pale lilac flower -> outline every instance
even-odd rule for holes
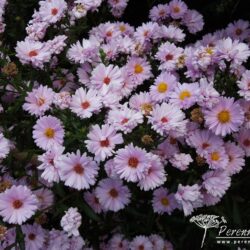
[[[130,197],[131,195],[129,190],[127,186],[123,185],[122,181],[117,179],[113,179],[107,178],[105,179],[104,179],[99,182],[95,192],[96,192],[96,196],[98,197],[100,203],[105,210],[108,210],[116,212],[124,208],[130,201]]]
[[[174,19],[179,19],[183,17],[187,10],[187,6],[183,1],[179,0],[173,0],[169,2],[169,12],[170,16]]]
[[[240,147],[245,151],[245,154],[248,158],[250,155],[250,130],[242,128],[239,132],[235,137]]]
[[[82,217],[80,213],[79,213],[77,208],[70,207],[65,213],[65,214],[61,219],[60,224],[64,231],[68,233],[68,236],[72,236],[71,235],[75,236],[79,236],[79,232],[78,229],[81,225],[82,221],[81,223]]]
[[[0,161],[6,157],[10,151],[11,147],[10,141],[4,137],[3,133],[0,132]]]
[[[154,190],[153,195],[152,204],[154,212],[161,214],[167,213],[170,215],[177,206],[176,200],[175,199],[174,194],[170,194],[167,189],[168,188],[163,187],[157,188],[159,189]]]
[[[71,97],[70,93],[65,91],[61,91],[63,92],[58,93],[57,92],[54,96],[53,102],[57,108],[61,109],[62,110],[63,110],[70,107],[70,104],[72,100]]]
[[[70,246],[70,242],[68,237],[66,233],[63,231],[61,231],[53,229],[49,231],[49,234],[47,238],[46,246],[46,250],[53,250],[57,249],[64,250],[68,250]]]
[[[120,234],[116,234],[112,236],[112,237],[109,241],[108,245],[110,250],[128,250],[129,245],[129,241],[125,239],[124,235]]]
[[[55,54],[57,55],[61,53],[66,45],[67,45],[66,42],[67,36],[63,35],[57,35],[59,36],[55,36],[52,40],[48,40],[46,43],[46,47],[47,47],[51,54]]]
[[[168,40],[172,42],[183,42],[185,38],[185,34],[182,29],[179,28],[173,25],[165,26],[167,25],[162,25],[160,30],[159,33],[160,33],[159,36],[164,39]]]
[[[202,30],[204,25],[204,22],[203,17],[198,11],[194,10],[187,10],[182,20],[183,24],[185,24],[187,27],[188,31],[192,34],[194,34]]]
[[[229,24],[226,29],[226,33],[229,34],[227,35],[233,39],[242,41],[248,38],[250,34],[250,25],[248,21],[240,20],[238,20],[234,22]]]
[[[91,89],[89,90],[85,90],[85,89],[81,87],[82,88],[77,89],[75,93],[72,97],[70,105],[70,109],[75,113],[81,118],[89,118],[95,113],[99,112],[102,106],[101,99],[101,98],[96,90]]]
[[[69,238],[69,242],[70,244],[69,249],[80,250],[86,249],[86,250],[88,249],[84,248],[85,242],[81,236],[71,236],[73,237]]]
[[[28,92],[26,97],[25,98],[25,103],[23,104],[23,108],[24,110],[29,112],[31,115],[40,116],[44,115],[45,111],[49,110],[51,107],[53,100],[55,94],[52,89],[45,86],[40,85],[38,88],[34,89],[30,92]]]
[[[240,97],[241,96],[248,101],[250,101],[250,70],[246,70],[242,75],[240,80],[237,81],[239,89],[238,93],[239,93]]]
[[[115,146],[118,144],[122,144],[123,142],[123,138],[121,133],[116,133],[116,131],[112,125],[108,125],[106,124],[101,127],[98,125],[94,125],[90,130],[90,131],[87,136],[88,140],[85,140],[86,145],[89,152],[93,153],[95,156],[95,160],[99,162],[99,161],[103,161],[107,158],[113,155],[114,153]]]
[[[141,236],[137,236],[130,242],[129,249],[132,250],[138,250],[142,249],[147,250],[153,250],[153,246],[151,242],[148,237],[140,235]]]
[[[84,199],[88,204],[94,211],[94,212],[98,214],[102,212],[103,210],[103,209],[100,203],[98,198],[97,198],[95,190],[91,191],[93,192],[86,191],[84,194]]]
[[[64,130],[61,122],[58,118],[48,115],[50,116],[44,116],[37,120],[36,124],[33,128],[33,137],[37,146],[45,150],[49,150],[50,148],[54,146],[58,146],[62,145],[64,136]]]
[[[197,184],[190,186],[191,185],[184,186],[181,184],[179,184],[177,193],[175,195],[176,200],[182,208],[184,212],[184,215],[187,216],[191,214],[194,210],[194,209],[202,206],[203,204],[202,199],[203,197],[200,191],[200,186],[197,185]]]
[[[152,21],[161,22],[166,19],[169,15],[169,9],[168,4],[159,4],[155,6],[150,10],[149,17]]]
[[[139,186],[141,190],[147,191],[155,188],[164,184],[167,178],[166,179],[167,174],[165,173],[164,166],[161,161],[160,157],[151,153],[148,153],[149,165],[150,163],[150,165],[144,178],[139,181],[138,186]]]
[[[36,196],[32,194],[31,190],[26,187],[28,186],[21,186],[23,185],[15,186],[15,185],[1,193],[0,194],[0,214],[3,218],[3,221],[7,222],[11,224],[18,224],[20,225],[28,219],[33,216],[38,207],[37,208],[38,202]]]
[[[33,191],[35,192],[33,192],[36,196],[39,203],[38,204],[38,208],[42,210],[47,208],[51,206],[52,205],[54,201],[54,197],[53,192],[49,189],[45,188],[41,188],[39,189]]]
[[[231,181],[231,179],[226,172],[227,171],[216,170],[218,171],[211,171],[207,172],[203,175],[202,176],[203,182],[203,186],[207,191],[210,194],[217,197],[221,197],[225,194],[226,190],[230,187]]]
[[[153,249],[162,250],[164,250],[164,241],[162,237],[160,235],[156,234],[151,234],[149,237],[150,240],[153,246]]]
[[[187,170],[190,163],[194,161],[193,160],[191,156],[189,155],[191,154],[180,153],[179,154],[175,154],[170,160],[170,164],[171,163],[173,167],[177,168],[182,171]]]
[[[147,174],[150,166],[147,152],[145,150],[135,146],[132,145],[134,144],[130,144],[123,148],[118,150],[116,155],[114,159],[115,171],[119,176],[119,177],[128,181],[135,182],[142,180]]]
[[[171,103],[178,106],[179,107],[185,109],[187,109],[194,105],[198,100],[200,93],[200,91],[198,83],[184,83],[182,84],[178,83],[178,84],[170,96],[170,103]]]
[[[28,250],[42,250],[45,240],[45,231],[40,225],[36,224],[30,225],[31,224],[26,224],[21,226],[22,231],[25,237],[24,239],[25,241],[25,249]]]
[[[66,186],[72,187],[78,190],[85,189],[89,189],[91,185],[94,185],[96,181],[96,178],[98,174],[98,167],[96,163],[92,158],[87,156],[85,152],[82,156],[79,150],[75,153],[69,153],[65,155],[61,156],[60,160],[58,164],[60,165],[59,172],[60,177],[62,181],[64,181]]]
[[[244,114],[242,109],[239,103],[235,102],[233,98],[231,98],[221,97],[216,105],[212,107],[213,108],[209,110],[205,110],[205,122],[208,128],[212,131],[217,135],[220,135],[224,136],[233,132],[234,132],[238,131],[244,120]]]
[[[187,120],[183,120],[185,119],[185,114],[177,107],[171,104],[166,103],[162,103],[161,105],[158,104],[156,105],[148,118],[148,123],[152,124],[152,128],[157,132],[162,135],[171,134],[171,135],[180,136],[184,135],[186,130],[186,126]]]

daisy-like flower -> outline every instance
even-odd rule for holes
[[[75,93],[72,97],[70,105],[70,109],[75,113],[81,118],[90,118],[95,112],[99,112],[102,106],[101,99],[101,98],[96,90],[91,89],[87,91],[81,87],[82,88],[77,89]]]
[[[233,100],[235,99],[231,98],[221,97],[218,102],[213,108],[209,110],[205,110],[205,122],[208,128],[212,131],[217,135],[221,135],[224,136],[233,132],[234,132],[238,131],[244,120],[244,114],[242,109],[240,105]]]
[[[160,22],[161,22],[166,19],[169,15],[169,9],[168,4],[159,4],[155,6],[150,10],[150,12],[149,16],[151,20],[159,23]]]
[[[238,82],[237,80],[238,86],[241,89],[238,92],[240,96],[241,96],[247,100],[248,101],[250,101],[250,70],[246,70],[242,75],[241,79]]]
[[[103,64],[98,64],[92,72],[90,80],[91,80],[91,87],[94,88],[98,90],[103,94],[105,94],[110,91],[115,91],[119,90],[122,86],[124,80],[122,76],[122,72],[120,68],[118,66],[110,65],[106,66]]]
[[[23,109],[27,111],[31,114],[36,116],[40,116],[44,115],[45,111],[49,110],[53,101],[54,96],[55,94],[52,89],[45,86],[40,85],[38,88],[34,89],[30,92],[28,92],[28,94],[25,99],[25,103],[23,105]]]
[[[132,250],[142,250],[140,249],[147,250],[153,250],[153,246],[149,238],[145,236],[143,236],[139,235],[141,236],[137,236],[130,242],[129,249]]]
[[[17,186],[16,187],[15,185],[10,188],[6,190],[2,193],[0,193],[0,215],[3,217],[3,221],[13,224],[17,224],[21,225],[25,221],[33,216],[38,207],[38,202],[36,196],[32,194],[31,190],[26,187],[21,185]]]
[[[90,187],[90,186],[95,184],[96,179],[98,172],[98,167],[96,163],[91,157],[87,157],[86,153],[85,153],[81,155],[80,151],[79,150],[75,153],[69,153],[65,155],[61,156],[59,163],[60,167],[59,170],[59,174],[61,178],[62,181],[64,181],[66,186],[72,187],[78,190],[91,188]]]
[[[154,212],[158,213],[159,214],[167,213],[170,215],[172,212],[177,206],[177,204],[175,200],[174,194],[169,194],[167,188],[161,187],[155,190],[154,189],[153,195],[152,204]]]
[[[185,109],[187,109],[194,105],[198,100],[199,94],[200,94],[199,87],[198,83],[186,83],[180,84],[179,82],[177,86],[174,90],[170,96],[170,103],[171,103],[178,106],[179,107]]]
[[[153,109],[153,107],[155,103],[153,100],[151,94],[147,92],[140,92],[139,94],[135,94],[130,98],[129,102],[129,106],[133,109],[138,110],[136,111],[141,111],[142,114],[148,115]]]
[[[215,171],[210,171],[205,173],[202,177],[203,181],[203,185],[205,189],[206,189],[208,193],[216,197],[221,197],[225,194],[226,190],[230,187],[231,182],[231,178],[228,175],[226,171],[217,170]]]
[[[188,165],[192,162],[193,162],[193,161],[192,157],[188,154],[182,153],[178,153],[180,154],[175,154],[170,160],[170,162],[174,167],[179,169],[179,170],[183,171],[188,169]]]
[[[42,163],[37,167],[39,170],[43,170],[41,177],[45,180],[50,183],[53,182],[59,182],[60,178],[59,179],[59,174],[58,167],[59,169],[58,163],[57,165],[58,160],[63,153],[64,149],[64,147],[60,146],[52,146],[50,149],[43,154],[38,156],[38,160]]]
[[[142,180],[147,175],[149,167],[150,167],[148,155],[146,151],[145,150],[135,146],[132,145],[134,144],[130,144],[123,148],[118,150],[116,155],[114,159],[115,172],[119,175],[119,177],[128,181],[135,182]]]
[[[40,225],[36,224],[30,225],[31,224],[26,224],[21,226],[22,231],[25,237],[24,239],[25,241],[25,249],[30,250],[42,250],[45,242],[45,231]]]
[[[180,42],[184,41],[185,37],[185,34],[182,29],[179,28],[174,25],[168,25],[170,26],[163,25],[162,27],[161,25],[160,36],[161,38],[172,41],[173,42]]]
[[[177,63],[179,58],[183,53],[183,49],[175,46],[173,43],[167,42],[165,43],[164,43],[159,47],[158,51],[155,56],[155,58],[161,62],[161,63],[158,69],[171,71],[175,69]]]
[[[129,241],[125,239],[124,235],[120,234],[117,234],[113,235],[111,239],[109,241],[108,246],[110,250],[128,250],[129,245]]]
[[[214,147],[209,148],[206,152],[204,156],[204,157],[209,165],[210,168],[215,169],[225,169],[227,166],[229,162],[229,158],[227,154],[226,153],[225,149],[222,145],[222,147],[218,147],[212,146]]]
[[[243,166],[245,166],[244,152],[243,149],[242,149],[234,143],[232,142],[226,142],[224,146],[229,159],[229,161],[226,167],[225,171],[230,175],[232,175],[240,172],[241,171]]]
[[[95,190],[94,190],[91,192],[88,191],[84,193],[84,199],[88,204],[94,211],[94,212],[98,214],[102,212],[103,210],[103,209],[99,201],[99,200],[96,195]]]
[[[115,130],[120,131],[121,131],[126,134],[131,132],[137,125],[143,122],[143,117],[141,113],[128,108],[126,105],[121,106],[123,107],[111,109],[108,113],[107,122],[115,128]]]
[[[25,41],[18,42],[16,47],[15,49],[17,54],[16,55],[20,60],[22,64],[27,64],[31,63],[34,66],[39,68],[43,68],[44,63],[49,62],[50,58],[51,58],[51,54],[43,43],[38,41],[29,40],[25,40]]]
[[[59,146],[63,144],[64,130],[61,122],[58,118],[48,115],[50,116],[44,116],[37,120],[37,121],[34,127],[33,133],[33,137],[37,146],[45,150],[49,150],[51,147],[55,146]]]
[[[123,142],[123,138],[121,133],[116,133],[116,131],[113,126],[105,124],[101,127],[98,125],[93,125],[91,129],[87,136],[89,140],[85,140],[86,145],[89,152],[93,153],[95,156],[95,160],[99,162],[99,161],[103,161],[108,157],[112,156],[114,152],[114,149],[117,144],[122,144]]]
[[[240,147],[245,151],[245,154],[248,158],[250,155],[250,130],[248,129],[241,129],[237,135],[235,137]]]
[[[161,161],[159,157],[160,156],[155,155],[151,153],[148,153],[148,157],[150,164],[150,165],[147,171],[148,171],[144,178],[139,181],[138,186],[139,186],[141,190],[147,191],[151,189],[153,189],[159,186],[164,184],[166,180],[166,174],[164,168],[164,166]]]
[[[222,146],[223,146],[224,143],[222,139],[218,136],[214,135],[211,131],[207,130],[202,130],[196,129],[198,130],[193,131],[190,135],[186,140],[188,144],[196,149],[198,154],[202,156],[212,147],[214,148],[218,148]]]
[[[39,12],[43,21],[48,22],[52,24],[55,23],[63,17],[67,8],[67,3],[63,0],[51,0],[47,1],[40,2],[40,3],[41,6]]]
[[[175,88],[177,84],[177,80],[175,76],[167,72],[163,72],[155,79],[154,86],[153,84],[150,88],[150,95],[151,95],[153,100],[156,101],[163,101],[168,99],[171,92]]]
[[[203,204],[203,197],[200,191],[200,186],[199,186],[196,184],[191,186],[187,185],[188,186],[184,186],[181,184],[179,184],[177,193],[175,195],[176,200],[178,204],[182,207],[185,216],[189,215],[193,212],[195,208],[201,207]]]
[[[0,132],[0,163],[2,158],[3,159],[7,156],[9,152],[11,147],[10,142],[9,140],[4,137],[3,133]]]
[[[128,75],[131,81],[137,86],[143,83],[144,81],[149,79],[152,75],[151,71],[151,67],[147,60],[145,58],[137,57],[131,57],[128,61],[125,67],[128,73]]]
[[[157,249],[161,250],[160,249],[164,250],[164,241],[162,237],[160,235],[156,234],[151,234],[149,237],[150,240],[153,246],[153,249]]]
[[[183,24],[187,26],[188,31],[192,34],[194,34],[202,30],[204,25],[204,22],[203,17],[200,13],[195,10],[187,10],[182,20]]]
[[[169,10],[170,16],[174,19],[179,19],[183,17],[187,10],[188,9],[186,4],[183,1],[179,0],[173,0],[169,2]]]
[[[70,207],[65,213],[65,214],[61,219],[60,224],[64,231],[68,233],[68,236],[72,236],[71,235],[75,236],[79,236],[79,233],[78,228],[80,227],[82,218],[81,214],[79,213],[77,208]]]
[[[100,181],[96,189],[96,195],[104,209],[116,212],[124,208],[130,201],[130,197],[131,195],[129,190],[127,186],[123,185],[122,181],[117,179],[113,179],[107,178]]]
[[[148,122],[152,124],[152,128],[157,132],[162,135],[171,134],[176,136],[180,136],[185,134],[187,120],[183,120],[185,119],[185,115],[180,109],[173,105],[165,103],[163,103],[160,105],[158,104],[156,105],[148,118]]]
[[[49,189],[43,188],[39,188],[41,189],[34,190],[34,194],[35,194],[38,200],[39,204],[38,203],[38,208],[42,210],[47,208],[52,205],[54,201],[54,197],[53,192]]]
[[[226,29],[226,33],[227,33],[229,37],[234,38],[232,39],[243,41],[243,40],[248,38],[250,34],[250,25],[248,21],[240,20],[234,22],[229,24]]]

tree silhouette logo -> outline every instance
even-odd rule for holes
[[[227,223],[227,222],[223,216],[222,217],[215,215],[207,215],[199,214],[201,215],[194,216],[190,218],[190,222],[193,223],[194,223],[198,226],[204,229],[203,239],[202,240],[201,244],[201,248],[203,247],[207,232],[208,229],[211,228],[218,228],[221,223]]]

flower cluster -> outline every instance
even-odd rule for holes
[[[39,69],[44,75],[28,79],[22,87],[10,83],[5,89],[13,94],[3,96],[3,112],[10,113],[9,103],[19,102],[25,120],[0,129],[0,158],[2,162],[0,184],[0,214],[5,224],[18,224],[18,230],[9,227],[0,246],[4,248],[15,243],[16,234],[22,232],[27,249],[88,249],[93,242],[82,234],[86,223],[93,230],[92,219],[100,223],[100,217],[111,219],[110,214],[117,223],[115,228],[108,224],[109,233],[100,238],[100,249],[141,249],[154,250],[173,249],[173,245],[158,234],[124,236],[119,225],[121,213],[134,213],[145,205],[156,216],[171,216],[181,210],[186,217],[200,207],[210,206],[219,203],[231,185],[231,179],[245,167],[245,159],[250,156],[250,71],[246,68],[250,53],[249,43],[250,24],[242,19],[230,24],[224,29],[205,35],[194,43],[185,45],[186,37],[201,31],[204,24],[202,15],[195,10],[190,10],[182,0],[173,0],[166,4],[159,4],[150,10],[149,21],[136,28],[122,21],[101,23],[93,28],[79,41],[70,38],[70,30],[89,13],[96,11],[101,6],[102,0],[77,0],[67,4],[65,0],[47,0],[39,2],[39,8],[33,15],[26,29],[28,35],[25,40],[17,43],[16,55],[24,68],[30,65],[31,71]],[[108,0],[108,4],[114,17],[120,17],[127,5],[128,0]],[[50,25],[56,30],[55,24],[59,26],[61,33],[50,40],[43,40]],[[27,142],[20,142],[19,136],[12,136],[20,125],[28,136]],[[50,217],[54,217],[61,222],[62,231],[49,226]],[[29,161],[15,172],[11,164],[16,161]],[[5,1],[0,1],[0,18],[4,7]],[[184,175],[192,177],[187,180],[178,177]],[[72,43],[67,46],[66,39]],[[84,213],[90,217],[88,222]]]

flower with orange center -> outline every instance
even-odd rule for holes
[[[163,93],[165,93],[168,89],[168,84],[166,82],[162,82],[158,84],[157,88],[158,92]]]
[[[137,158],[133,157],[130,157],[128,163],[129,166],[133,168],[136,168],[137,167],[139,162]]]
[[[33,50],[29,52],[28,55],[30,57],[34,57],[38,55],[38,52],[35,50]]]
[[[77,174],[82,175],[84,174],[84,169],[82,165],[81,164],[77,164],[74,166],[74,170]]]
[[[86,109],[90,107],[90,103],[88,101],[84,101],[83,103],[82,101],[81,107],[84,109]]]
[[[54,16],[58,14],[58,9],[56,8],[52,8],[51,10],[51,14]]]
[[[220,156],[219,152],[215,151],[211,153],[211,160],[216,161],[220,160]]]
[[[139,74],[143,72],[143,68],[140,64],[136,64],[134,67],[134,73]]]
[[[50,138],[54,138],[55,133],[54,129],[50,128],[46,128],[44,134],[46,137],[52,139]]]
[[[183,90],[185,91],[182,91],[179,95],[180,100],[184,101],[186,99],[191,97],[191,93],[187,90]]]
[[[229,111],[227,110],[223,110],[219,112],[217,116],[218,119],[220,123],[227,123],[231,121],[231,115]]]
[[[161,200],[161,204],[164,206],[168,206],[169,204],[169,199],[168,201],[167,197],[163,197]]]

